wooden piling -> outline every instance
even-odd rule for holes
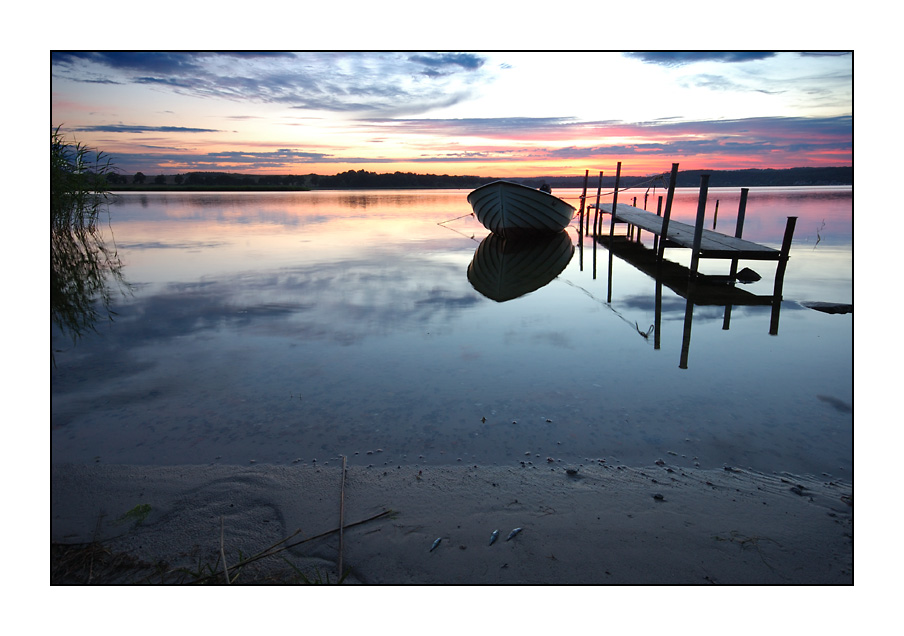
[[[628,224],[628,238],[634,240],[635,238],[635,226],[632,224]],[[635,195],[633,198],[632,206],[637,208],[637,198]],[[639,228],[638,230],[636,240],[640,241],[639,240]],[[614,214],[614,207],[613,212]]]
[[[788,216],[787,221],[774,281],[772,317],[770,327],[770,335],[776,335],[778,331],[778,317],[782,298],[783,280],[789,258],[789,254],[797,218],[796,216]]]
[[[617,167],[613,197],[609,234],[610,240],[614,235],[614,229],[617,206],[618,190],[620,182],[620,178],[621,162],[617,162]]]
[[[582,194],[580,200],[580,211],[578,231],[578,237],[582,239],[582,232],[584,223],[585,205],[587,188],[589,173],[589,169],[586,169],[584,178]]]
[[[658,254],[658,248],[660,239],[659,235],[654,233],[653,251]],[[662,210],[663,198],[661,195],[658,197],[657,210],[657,216],[662,216]]]
[[[599,209],[600,203],[601,193],[603,177],[603,171],[600,171],[599,176],[598,187],[596,199],[596,205],[594,219],[594,231],[593,236],[596,236],[598,234],[597,227],[598,220],[601,215],[600,208]],[[589,231],[589,218],[588,220],[588,233]]]
[[[611,304],[612,294],[613,269],[614,267],[614,255],[611,249],[608,250],[608,269],[607,292],[607,303]],[[611,247],[611,241],[610,244]]]
[[[696,283],[692,282],[688,289],[688,295],[686,303],[685,314],[682,335],[682,340],[679,364],[679,369],[688,369],[688,363],[692,327],[694,304],[692,300]]]
[[[705,217],[705,208],[708,191],[708,184],[710,175],[706,174],[701,175],[701,181],[696,220],[695,227],[690,270],[691,277],[696,277],[698,270],[700,249],[702,240],[703,228]]]
[[[662,281],[656,277],[654,311],[654,349],[658,351],[661,347],[661,339],[660,335],[661,327],[662,301],[662,290],[663,286]]]
[[[719,205],[719,201],[717,198],[715,205],[715,206],[712,229],[716,231],[717,219]]]
[[[676,184],[679,163],[673,163],[672,166],[667,194],[665,211],[663,217],[662,228],[657,257],[660,263],[663,258],[665,245],[667,239],[669,222]]]
[[[741,239],[744,225],[749,188],[742,188],[741,191],[740,200],[737,219],[736,223],[735,238]],[[731,262],[730,275],[733,280],[737,272],[738,260],[733,258]]]

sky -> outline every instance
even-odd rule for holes
[[[334,174],[350,170],[512,177],[584,175],[584,171],[613,173],[617,161],[625,175],[666,173],[676,161],[682,170],[853,166],[853,55],[849,52],[768,52],[762,51],[640,52],[414,52],[58,52],[51,54],[51,121],[69,138],[107,153],[122,173],[173,174],[200,170],[255,174]]]

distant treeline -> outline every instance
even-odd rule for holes
[[[700,187],[701,175],[710,174],[709,187],[803,186],[853,185],[853,166],[843,167],[773,169],[717,170],[698,170],[678,171],[676,187]],[[583,188],[584,175],[572,177],[557,177],[522,179],[509,179],[523,184],[538,187],[544,182],[554,188]],[[620,188],[650,183],[653,176],[631,177],[620,178]],[[603,188],[614,188],[615,178],[614,171],[604,171]],[[599,172],[589,174],[588,189],[596,189],[599,179]],[[667,186],[669,174],[665,172],[656,182],[657,187]]]
[[[286,190],[444,188],[472,189],[497,179],[492,177],[421,174],[407,172],[377,173],[361,170],[352,170],[334,175],[252,175],[217,172],[190,172],[182,174],[149,177],[140,172],[133,175],[107,174],[110,190]],[[709,187],[803,186],[853,185],[853,167],[848,167],[812,168],[724,170],[700,170],[678,171],[677,187],[695,187],[700,185],[700,175],[710,174]],[[568,177],[508,178],[505,179],[537,188],[544,183],[553,188],[582,188],[584,175]],[[653,175],[635,177],[621,177],[620,187],[650,185]],[[614,174],[604,174],[603,187],[612,188],[615,182]],[[588,177],[588,189],[596,189],[599,172]],[[655,180],[656,187],[667,187],[668,173]]]
[[[189,172],[185,174],[148,176],[140,172],[133,175],[114,175],[109,181],[111,190],[285,190],[340,189],[473,188],[495,179],[485,177],[423,174],[397,172],[380,174],[363,170],[352,170],[334,175],[252,175],[217,172]]]

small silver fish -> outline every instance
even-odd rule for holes
[[[513,529],[506,539],[506,541],[510,540],[523,530],[519,527],[514,529]]]
[[[498,538],[499,534],[499,530],[497,528],[491,535],[491,537],[489,543],[490,547]]]
[[[430,552],[434,551],[439,545],[442,539],[443,538],[437,538],[434,542],[432,546],[429,551]]]

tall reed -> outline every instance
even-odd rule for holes
[[[106,175],[114,170],[112,162],[104,153],[91,150],[79,143],[65,141],[58,126],[51,134],[51,322],[63,333],[68,333],[74,342],[93,329],[96,321],[104,314],[111,320],[115,314],[112,308],[112,294],[108,279],[112,278],[122,292],[131,290],[122,275],[122,265],[114,245],[108,245],[98,224],[101,211],[108,201],[107,180]],[[52,349],[51,361],[55,366],[55,357]]]
[[[54,227],[90,226],[96,223],[100,208],[107,200],[108,175],[114,171],[114,167],[109,157],[103,152],[89,149],[79,142],[67,142],[58,127],[51,130],[51,222]]]

